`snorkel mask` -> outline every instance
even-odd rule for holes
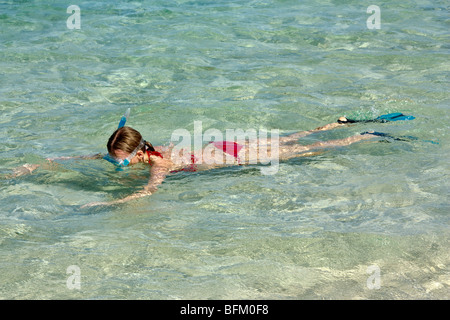
[[[105,156],[102,158],[110,162],[119,167],[124,167],[128,166],[131,160],[136,154],[145,144],[145,142],[142,138],[139,144],[127,158],[123,159],[119,159],[110,155],[109,153]],[[122,128],[125,124],[129,116],[130,112],[130,108],[128,108],[124,115],[122,117],[119,123],[118,129]]]
[[[145,142],[142,138],[139,144],[127,158],[123,159],[119,159],[114,157],[109,154],[108,154],[102,158],[110,162],[119,167],[124,167],[128,166],[131,161],[135,156],[138,151],[142,149],[142,148],[145,144]]]

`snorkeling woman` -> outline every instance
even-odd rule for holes
[[[124,198],[107,202],[92,202],[82,207],[117,204],[153,194],[163,182],[167,175],[183,171],[202,171],[225,166],[253,164],[271,157],[281,161],[293,158],[316,155],[328,148],[346,146],[365,140],[371,139],[377,136],[384,136],[388,135],[375,132],[366,132],[342,139],[317,142],[309,145],[301,145],[297,143],[299,139],[320,131],[326,131],[359,121],[352,120],[342,117],[336,122],[311,130],[298,132],[276,139],[276,147],[271,140],[267,140],[267,144],[263,146],[257,143],[252,143],[249,139],[237,142],[231,141],[215,141],[208,144],[199,152],[193,153],[189,150],[183,149],[175,149],[173,145],[167,146],[153,146],[150,142],[146,141],[138,131],[124,125],[129,114],[129,109],[121,120],[119,126],[110,137],[107,143],[108,154],[104,158],[119,167],[123,167],[143,163],[150,165],[150,178],[147,185],[140,191]],[[382,122],[414,119],[414,117],[400,114],[390,114],[370,121]],[[33,172],[38,166],[27,164],[15,170],[15,177]],[[74,157],[72,158],[95,159],[103,158],[100,154],[90,156]],[[68,157],[48,159],[50,161],[68,159]],[[265,152],[261,152],[264,146]]]
[[[119,166],[125,166],[143,163],[150,165],[150,178],[147,185],[140,191],[124,198],[107,202],[95,202],[84,205],[83,207],[118,204],[134,199],[150,195],[156,192],[158,187],[164,180],[167,175],[183,171],[188,172],[208,170],[223,166],[236,165],[244,165],[260,161],[261,151],[252,152],[252,148],[258,148],[262,147],[249,141],[238,141],[241,143],[226,141],[211,142],[212,147],[206,152],[207,145],[200,153],[191,154],[189,150],[174,150],[174,146],[154,146],[143,138],[139,132],[131,127],[123,126],[115,131],[109,139],[107,144],[108,154],[105,159]],[[279,139],[278,156],[281,161],[297,157],[308,156],[320,153],[320,149],[331,147],[346,146],[356,142],[373,138],[373,134],[359,134],[343,139],[320,142],[305,146],[295,143],[298,139],[319,131],[330,130],[347,124],[346,119],[342,116],[339,121],[308,131],[297,132]],[[212,159],[221,159],[224,161],[207,161]],[[271,147],[269,142],[269,153],[271,153]],[[256,155],[257,159],[252,158]]]

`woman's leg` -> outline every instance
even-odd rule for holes
[[[304,131],[297,132],[289,135],[288,136],[280,137],[280,143],[283,144],[292,142],[296,142],[299,139],[306,136],[319,131],[325,131],[333,129],[337,127],[343,126],[346,124],[342,123],[336,122],[335,123],[331,123],[324,126],[319,127],[312,130]]]
[[[343,139],[339,139],[326,141],[320,141],[308,146],[312,149],[321,148],[332,147],[347,146],[360,141],[370,139],[374,137],[374,135],[370,134],[356,134],[356,135],[348,137]]]
[[[311,155],[312,150],[315,153],[321,150],[328,148],[346,146],[350,145],[357,142],[374,138],[374,135],[370,134],[358,134],[347,138],[325,141],[320,141],[313,144],[304,146],[296,144],[286,145],[280,145],[279,154],[280,160],[285,160],[297,157],[307,156]]]

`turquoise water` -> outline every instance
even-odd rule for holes
[[[0,1],[0,136],[2,140],[0,147],[0,299],[448,299],[450,283],[449,180],[449,10],[448,1],[382,1],[366,3],[355,1],[75,1],[81,10],[81,29],[66,28],[68,1]],[[14,168],[25,163],[42,164],[46,157],[83,155],[106,151],[106,142],[127,107],[133,108],[128,123],[154,144],[168,144],[173,131],[182,127],[192,132],[194,121],[202,121],[203,129],[279,129],[282,134],[311,129],[334,121],[342,115],[365,119],[393,111],[416,115],[415,121],[356,125],[312,136],[301,143],[346,137],[362,131],[372,130],[419,137],[416,142],[360,143],[312,157],[283,162],[276,175],[262,175],[257,165],[170,176],[155,195],[118,206],[82,209],[81,205],[94,201],[108,201],[129,195],[145,184],[150,174],[142,165],[119,172],[104,160],[69,160],[20,178],[7,177]],[[381,10],[381,29],[369,30],[366,25],[368,5],[377,4]],[[69,265],[80,268],[79,289],[67,285]],[[379,268],[380,288],[370,287],[370,265]]]

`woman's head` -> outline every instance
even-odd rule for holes
[[[153,146],[149,143],[144,141],[141,134],[136,130],[130,127],[124,127],[117,129],[111,136],[108,141],[107,146],[108,151],[111,156],[119,160],[123,160],[128,159],[130,164],[134,164],[139,162],[143,162],[146,149],[147,150],[154,151]]]

